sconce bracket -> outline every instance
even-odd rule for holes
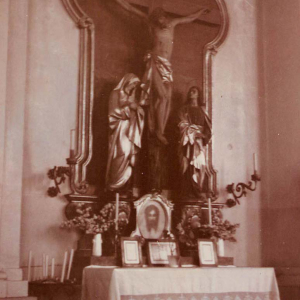
[[[234,183],[227,185],[226,189],[228,193],[232,194],[234,198],[234,200],[232,199],[228,199],[226,203],[228,205],[227,206],[231,207],[237,204],[240,204],[240,201],[238,199],[242,197],[247,195],[247,190],[254,191],[255,191],[257,186],[257,182],[261,181],[261,179],[257,172],[253,172],[255,173],[251,175],[251,181],[248,182],[248,184],[241,182],[235,185]]]
[[[65,182],[66,178],[66,176],[70,177],[70,168],[61,166],[57,167],[55,165],[55,167],[49,170],[47,174],[49,179],[54,180],[55,186],[53,187],[49,187],[47,191],[48,195],[51,197],[56,197],[58,193],[60,193],[61,192],[59,186],[61,184]]]

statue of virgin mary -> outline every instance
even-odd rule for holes
[[[144,124],[144,112],[142,108],[138,103],[136,97],[136,90],[141,81],[139,79],[135,74],[129,73],[124,76],[115,89],[111,92],[109,100],[109,110],[108,114],[109,120],[109,138],[108,161],[106,175],[106,186],[108,190],[117,191],[126,188],[131,177],[136,160],[136,156],[141,148],[141,141]]]

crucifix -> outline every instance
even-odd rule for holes
[[[156,136],[157,140],[164,145],[169,144],[164,134],[170,111],[170,103],[172,95],[172,67],[170,61],[173,48],[174,30],[177,25],[192,22],[202,15],[209,13],[208,7],[202,7],[196,12],[184,17],[170,18],[162,7],[163,0],[153,0],[149,3],[152,10],[149,16],[125,0],[114,0],[121,6],[128,11],[135,14],[144,20],[148,24],[151,34],[153,45],[151,50],[146,57],[147,64],[143,80],[142,80],[146,87],[146,92],[142,94],[141,102],[145,105],[149,105],[149,131]],[[154,93],[158,96],[153,97]]]
[[[151,153],[152,161],[150,164],[150,177],[154,179],[152,183],[150,178],[150,189],[161,190],[161,183],[160,176],[162,169],[163,153],[168,142],[165,132],[166,126],[169,118],[171,106],[173,83],[172,66],[170,62],[173,50],[174,30],[177,25],[193,22],[199,18],[210,14],[210,9],[206,6],[199,5],[199,1],[202,2],[206,0],[198,0],[193,2],[185,0],[190,3],[194,3],[194,8],[195,12],[186,16],[181,16],[179,12],[174,11],[174,7],[181,8],[184,3],[178,0],[113,0],[126,10],[142,19],[148,25],[152,40],[152,48],[145,56],[146,65],[144,75],[142,79],[142,90],[140,104],[148,108],[148,130],[150,138],[149,147]],[[148,15],[133,4],[147,7],[150,14]],[[169,8],[173,7],[172,13],[179,17],[172,17],[165,11],[165,7]]]

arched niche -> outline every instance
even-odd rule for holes
[[[72,192],[66,197],[70,200],[101,201],[105,200],[105,175],[107,159],[108,136],[107,105],[109,94],[125,74],[130,72],[142,77],[144,70],[143,56],[149,48],[150,40],[147,28],[143,22],[120,7],[114,1],[100,0],[62,0],[66,9],[78,28],[80,36],[80,43],[79,47],[80,55],[78,93],[78,98],[74,100],[74,104],[78,107],[75,157],[67,159],[70,166],[70,184]],[[176,111],[184,103],[189,86],[199,85],[202,89],[208,115],[213,120],[212,101],[212,71],[213,57],[224,40],[228,30],[228,15],[224,0],[166,0],[162,1],[146,0],[126,0],[145,13],[157,2],[163,3],[163,8],[169,13],[175,16],[179,13],[185,15],[196,10],[201,6],[207,6],[210,10],[210,14],[189,24],[180,25],[176,29],[172,62],[174,73],[173,108],[169,123],[171,128],[176,129]],[[213,139],[207,146],[206,158],[207,162],[206,191],[215,201],[218,195],[217,174],[213,167]],[[167,188],[175,201],[174,197],[178,184],[176,176],[176,135],[175,131],[169,135],[174,137],[171,143],[169,152],[170,166]]]

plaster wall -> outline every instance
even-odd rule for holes
[[[64,250],[76,247],[76,235],[62,231],[57,227],[64,218],[64,208],[66,203],[63,197],[50,198],[45,194],[50,182],[46,175],[48,169],[56,165],[65,165],[65,159],[68,155],[69,141],[69,130],[75,127],[77,90],[78,50],[79,40],[78,31],[68,16],[59,0],[30,0],[28,10],[27,93],[25,108],[23,188],[21,255],[21,265],[26,266],[29,249],[34,252],[34,265],[40,266],[43,252],[56,259],[57,264],[61,264]],[[260,161],[259,144],[260,127],[258,107],[259,98],[257,49],[257,6],[255,1],[227,1],[230,20],[230,28],[227,38],[214,59],[213,66],[213,95],[214,165],[218,171],[220,195],[220,201],[225,201],[227,197],[225,186],[233,182],[248,181],[253,172],[252,161],[252,153],[257,151]],[[259,187],[257,191],[244,198],[241,205],[225,211],[225,215],[232,222],[241,223],[237,236],[238,244],[227,244],[228,255],[234,255],[237,266],[260,266],[260,212],[261,200]],[[68,188],[62,188],[62,194],[68,193]]]
[[[213,114],[214,164],[218,172],[218,181],[220,193],[220,201],[225,201],[228,197],[226,190],[227,184],[242,182],[248,183],[253,172],[253,152],[257,153],[258,161],[258,171],[261,171],[260,137],[262,124],[260,120],[262,112],[259,111],[259,89],[258,76],[259,72],[258,63],[258,45],[257,40],[258,6],[256,0],[250,1],[226,1],[229,15],[230,25],[227,38],[219,50],[213,61]],[[229,209],[224,210],[225,217],[233,223],[239,223],[240,227],[237,232],[237,243],[227,243],[226,247],[227,251],[226,255],[233,255],[237,266],[261,266],[261,216],[260,212],[262,199],[260,193],[260,184],[258,188],[255,192],[249,192],[246,197],[240,199],[241,204]]]
[[[28,10],[28,42],[27,65],[27,93],[25,107],[24,146],[22,225],[21,240],[21,266],[27,265],[28,254],[31,249],[33,253],[33,265],[41,267],[43,253],[48,254],[50,258],[54,257],[57,264],[62,264],[64,252],[76,247],[76,236],[59,228],[60,223],[64,220],[64,208],[67,203],[62,195],[68,193],[68,184],[62,187],[60,196],[53,198],[48,197],[46,193],[48,188],[52,183],[47,176],[47,171],[55,166],[66,166],[65,158],[69,157],[70,137],[70,129],[75,128],[76,113],[79,51],[79,31],[65,10],[61,1],[54,1],[50,0],[44,1],[30,0]],[[34,276],[42,276],[36,268]]]
[[[1,37],[3,37],[3,46],[0,51],[3,62],[1,62],[1,72],[0,76],[1,80],[1,117],[0,134],[1,138],[0,155],[1,170],[0,180],[1,184],[0,191],[0,204],[1,210],[0,221],[1,225],[0,242],[0,265],[1,269],[18,269],[20,261],[20,228],[21,210],[22,178],[23,154],[23,140],[24,110],[26,83],[26,71],[27,35],[27,1],[23,1],[21,4],[14,1],[2,1],[1,8],[3,27],[1,27]],[[15,241],[8,249],[7,244],[11,239]]]
[[[300,87],[299,83],[300,65],[299,55],[300,47],[299,33],[300,27],[299,15],[300,11],[299,1],[291,0],[288,4],[284,1],[268,0],[262,3],[263,15],[263,24],[264,30],[263,34],[264,52],[266,120],[267,135],[265,141],[266,146],[264,155],[266,159],[265,167],[267,174],[266,178],[265,193],[264,221],[263,225],[265,245],[263,253],[264,261],[266,265],[287,267],[300,266],[299,250],[300,244],[299,234],[300,226],[299,218],[300,208],[299,196],[300,188],[300,141],[299,137],[300,125],[299,119],[300,109]]]

